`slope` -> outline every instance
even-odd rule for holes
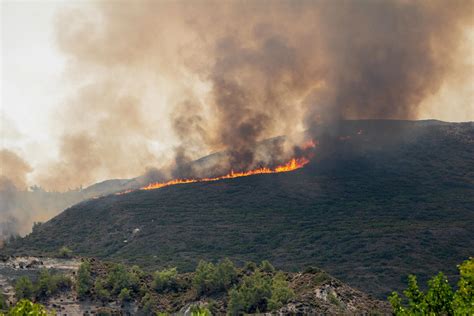
[[[18,254],[52,253],[65,244],[78,254],[134,263],[150,268],[175,265],[181,270],[192,270],[200,259],[215,260],[226,256],[237,262],[268,259],[281,269],[296,270],[309,265],[318,266],[351,285],[381,297],[392,290],[401,288],[408,272],[427,277],[441,270],[452,273],[454,266],[472,254],[474,235],[474,129],[472,123],[450,124],[432,121],[424,122],[390,121],[347,121],[334,128],[314,131],[321,143],[312,162],[304,168],[290,173],[261,175],[215,182],[178,185],[150,191],[137,191],[120,196],[113,195],[77,204],[36,229],[32,234],[9,245],[7,251]]]

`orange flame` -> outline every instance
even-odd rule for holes
[[[317,147],[316,146],[316,144],[314,140],[308,140],[310,141],[306,141],[302,146],[303,149],[305,150],[313,148]]]
[[[268,168],[264,167],[248,171],[242,172],[236,172],[232,171],[225,175],[217,177],[211,178],[189,179],[176,179],[165,182],[152,183],[146,186],[141,188],[141,190],[151,190],[173,185],[180,184],[200,182],[207,182],[216,181],[224,179],[228,179],[248,176],[260,174],[265,174],[287,172],[302,168],[305,165],[310,161],[305,158],[294,158],[284,164],[273,168]]]

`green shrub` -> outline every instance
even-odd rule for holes
[[[254,275],[244,277],[242,284],[238,287],[234,288],[229,291],[229,297],[228,312],[232,315],[239,315],[243,312],[248,313],[256,312],[257,310],[262,312],[266,310],[268,301],[272,295],[272,286],[271,278],[258,271],[253,274]]]
[[[58,252],[58,257],[61,258],[71,258],[72,256],[72,250],[65,246],[64,246],[60,248]]]
[[[37,282],[34,287],[35,289],[35,294],[36,298],[40,299],[44,299],[51,296],[52,295],[57,292],[57,286],[48,270],[41,270]]]
[[[108,302],[109,301],[111,296],[109,291],[106,287],[106,281],[102,279],[97,279],[94,285],[94,288],[96,296],[98,299],[104,302]]]
[[[207,294],[218,291],[223,290],[229,289],[235,280],[236,280],[237,272],[233,263],[229,259],[225,259],[216,265],[201,260],[198,265],[196,269],[193,281],[193,285],[199,294]]]
[[[252,272],[256,271],[257,267],[256,263],[255,263],[251,261],[247,261],[244,266],[243,269],[244,271],[248,272]]]
[[[175,268],[170,268],[168,269],[164,269],[160,271],[156,271],[153,276],[152,287],[158,292],[162,292],[165,290],[175,290],[177,286],[177,269]]]
[[[41,270],[37,281],[34,285],[34,296],[38,299],[45,299],[54,295],[63,290],[71,289],[72,283],[70,278],[62,274],[51,274],[47,269]]]
[[[139,276],[132,272],[129,272],[126,267],[122,264],[115,264],[110,270],[107,277],[106,281],[106,285],[110,290],[112,295],[118,295],[122,289],[126,288],[134,291],[138,291],[139,287]]]
[[[129,289],[125,288],[123,288],[119,294],[118,298],[119,298],[120,301],[125,302],[130,301],[131,299],[131,293]]]
[[[281,272],[279,272],[272,278],[272,294],[270,299],[268,305],[269,310],[273,310],[277,309],[281,307],[294,297],[295,295],[292,289],[290,289],[285,275]]]
[[[474,314],[474,258],[470,258],[458,266],[460,274],[460,278],[458,282],[458,288],[453,297],[452,304],[453,309],[457,314],[463,315]]]
[[[148,293],[146,293],[143,297],[141,301],[142,311],[145,315],[148,315],[155,314],[156,306],[157,304],[153,297]]]
[[[34,303],[26,299],[21,299],[21,300],[17,302],[15,306],[14,306],[8,311],[7,315],[10,316],[24,316],[28,315],[35,316],[51,316],[55,315],[55,312],[48,312],[44,306],[40,304]]]
[[[260,265],[260,267],[259,267],[262,272],[269,273],[274,273],[275,271],[275,269],[271,263],[267,260],[263,260]]]
[[[76,289],[79,298],[83,298],[88,294],[90,294],[90,292],[93,286],[93,280],[91,274],[91,270],[90,263],[88,262],[83,262],[80,266],[78,270],[77,276]]]
[[[470,258],[458,266],[460,273],[460,279],[458,283],[458,289],[454,293],[445,275],[441,272],[428,281],[428,289],[426,294],[419,289],[415,275],[410,275],[408,279],[408,288],[403,292],[406,298],[408,305],[404,305],[402,299],[396,291],[388,298],[392,306],[395,315],[411,315],[415,314],[424,315],[469,315],[474,314],[474,259]]]
[[[197,269],[196,267],[195,274],[193,280],[193,285],[196,290],[200,294],[208,293],[214,290],[215,286],[215,280],[216,268],[212,263],[201,260],[198,264]]]
[[[19,299],[29,299],[33,298],[34,292],[33,284],[29,278],[25,276],[22,276],[16,281],[15,286],[15,296]]]
[[[190,311],[192,316],[211,316],[212,314],[210,310],[207,307],[199,305],[195,305],[193,306],[192,306]]]
[[[130,273],[134,275],[135,277],[140,278],[144,277],[146,274],[139,266],[135,265],[133,265],[130,269]]]
[[[226,258],[220,262],[216,267],[215,284],[216,282],[216,290],[224,290],[229,288],[237,278],[237,272],[235,267],[232,261]]]

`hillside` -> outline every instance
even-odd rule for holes
[[[295,273],[289,273],[275,270],[271,264],[266,262],[259,265],[249,262],[240,268],[227,260],[221,260],[218,264],[211,266],[211,270],[198,270],[186,273],[179,273],[175,270],[165,270],[160,273],[147,273],[136,267],[131,267],[84,258],[57,259],[41,257],[20,257],[0,258],[0,301],[2,296],[12,305],[17,299],[14,288],[20,278],[28,278],[34,285],[42,278],[44,285],[47,278],[52,283],[59,279],[63,280],[72,279],[74,282],[65,282],[59,290],[51,286],[52,293],[39,290],[25,298],[36,299],[50,310],[54,309],[64,315],[77,315],[100,314],[109,311],[108,315],[153,315],[157,312],[169,314],[190,315],[189,311],[199,307],[208,309],[215,315],[237,315],[235,300],[232,302],[231,290],[237,288],[243,291],[243,284],[250,285],[250,281],[258,280],[266,284],[266,291],[256,291],[249,295],[246,303],[255,302],[246,312],[253,314],[258,309],[262,311],[277,311],[283,314],[353,314],[372,313],[389,314],[391,310],[387,302],[377,300],[367,294],[352,288],[319,269],[313,268]],[[273,300],[277,299],[280,303],[266,304],[271,301],[268,291],[288,294],[279,298],[272,296]],[[216,278],[210,284],[199,276],[209,273]],[[125,287],[128,293],[127,297],[119,295]],[[49,269],[47,275],[44,268]],[[81,285],[73,287],[73,283]],[[206,283],[206,290],[202,287]]]
[[[213,260],[228,257],[236,262],[269,260],[281,269],[295,271],[311,265],[320,267],[352,286],[381,297],[393,290],[401,290],[407,273],[415,273],[423,278],[441,270],[454,273],[456,264],[473,255],[474,221],[474,128],[472,123],[445,123],[434,121],[347,121],[334,128],[311,131],[320,142],[314,160],[304,168],[290,173],[261,175],[204,183],[178,185],[150,191],[137,191],[122,195],[112,195],[79,203],[34,230],[32,234],[9,245],[5,252],[19,254],[37,254],[52,253],[65,244],[76,254],[135,263],[149,269],[174,265],[181,271],[192,270],[200,259]]]

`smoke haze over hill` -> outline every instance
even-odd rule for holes
[[[274,163],[294,155],[295,147],[302,141],[298,137],[257,152],[257,142],[280,135],[296,135],[323,122],[364,118],[416,119],[426,101],[441,89],[448,77],[462,83],[472,78],[472,72],[466,70],[462,46],[466,29],[473,28],[473,5],[472,1],[298,1],[225,1],[175,2],[174,1],[103,1],[83,8],[63,9],[55,19],[56,43],[66,60],[65,80],[77,87],[65,99],[59,110],[54,113],[56,130],[59,136],[57,157],[31,171],[27,162],[20,162],[14,174],[2,165],[2,188],[26,188],[25,173],[31,172],[31,182],[51,191],[63,191],[89,185],[104,179],[134,177],[151,170],[148,174],[163,177],[190,176],[207,172],[190,166],[189,162],[213,152],[226,151],[226,159],[219,165],[224,170],[241,170]],[[10,151],[2,151],[10,162],[18,161]]]
[[[322,120],[346,118],[387,118],[416,119],[421,102],[439,89],[445,77],[458,67],[458,45],[467,26],[472,26],[472,4],[468,1],[442,2],[381,1],[299,2],[286,1],[224,2],[204,1],[191,5],[180,2],[137,1],[133,2],[100,2],[92,12],[66,11],[57,18],[57,37],[60,48],[69,59],[73,80],[88,82],[65,105],[62,122],[64,129],[60,150],[60,160],[51,164],[37,179],[45,188],[60,189],[91,183],[98,178],[131,176],[143,172],[144,166],[163,166],[170,163],[155,156],[150,145],[155,139],[172,138],[175,155],[175,167],[211,152],[229,148],[229,165],[238,169],[245,169],[257,163],[254,151],[257,141],[270,137],[303,130]],[[159,104],[154,96],[167,89],[165,105]],[[287,154],[292,148],[277,149],[277,156]]]

